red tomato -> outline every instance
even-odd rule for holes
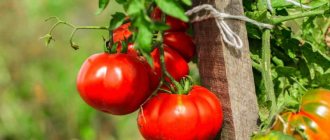
[[[164,35],[164,44],[168,45],[170,47],[178,52],[179,52],[179,54],[183,56],[188,63],[192,58],[194,56],[195,50],[195,46],[193,41],[191,37],[185,33],[183,32],[166,32]]]
[[[287,134],[291,134],[297,139],[303,139],[303,137],[295,130],[300,129],[305,133],[309,140],[321,140],[330,139],[330,91],[323,89],[318,89],[310,91],[303,96],[301,105],[298,113],[288,112],[281,115],[289,127],[287,129]],[[273,129],[282,131],[284,129],[283,125],[280,121],[276,121]]]
[[[128,47],[127,50],[127,54],[137,57],[138,57],[141,62],[143,62],[144,65],[147,69],[148,73],[150,77],[150,83],[151,81],[150,85],[151,91],[153,91],[157,88],[160,81],[160,79],[156,72],[151,68],[147,61],[143,56],[139,56],[139,53],[134,48],[134,44],[130,43],[129,43],[127,47]],[[120,53],[122,48],[122,47],[119,43],[119,46],[117,48],[117,53]]]
[[[141,133],[146,140],[213,140],[221,128],[223,119],[223,115],[220,101],[218,99],[215,95],[205,88],[200,86],[193,86],[191,91],[186,95],[173,94],[165,93],[160,93],[150,99],[144,104],[139,113],[137,122]]]
[[[133,112],[138,109],[143,102],[151,95],[149,83],[149,75],[147,70],[144,65],[140,60],[133,56],[125,54],[115,54],[99,53],[91,56],[84,62],[78,74],[77,81],[77,88],[80,94],[84,101],[94,108],[98,110],[117,115],[122,115],[127,114]]]
[[[133,33],[129,30],[129,26],[131,25],[130,21],[129,23],[124,24],[119,27],[113,31],[113,39],[114,43],[122,41],[129,38],[132,34]]]
[[[189,25],[186,23],[176,18],[170,16],[166,16],[166,24],[171,27],[170,28],[168,31],[186,31],[188,29]],[[157,7],[156,7],[151,14],[151,18],[152,18],[158,21],[162,21],[161,20],[162,11]]]
[[[174,79],[178,81],[185,76],[189,74],[189,68],[187,62],[175,51],[170,48],[165,46],[164,48],[164,52],[165,62],[166,68],[169,73]],[[159,77],[161,77],[161,63],[159,57],[159,51],[157,47],[151,54],[152,57],[154,61],[154,69],[158,76]]]

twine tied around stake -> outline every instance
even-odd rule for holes
[[[261,28],[267,28],[272,29],[274,25],[269,24],[261,23],[245,16],[243,16],[231,15],[226,13],[220,12],[211,5],[207,4],[203,4],[193,8],[185,13],[188,17],[199,12],[203,10],[209,11],[209,14],[201,16],[197,16],[193,19],[191,20],[192,24],[194,22],[199,22],[207,19],[214,18],[216,19],[216,23],[222,35],[223,40],[229,45],[238,49],[240,49],[243,47],[243,43],[240,37],[233,31],[231,29],[228,25],[224,20],[225,19],[235,19],[251,23]]]

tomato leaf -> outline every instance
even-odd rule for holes
[[[152,30],[163,31],[168,30],[170,27],[164,23],[160,22],[154,22],[156,23],[152,24],[151,28]]]
[[[99,8],[96,13],[96,15],[100,15],[98,14],[102,13],[109,3],[109,0],[99,0]]]
[[[131,0],[128,6],[127,13],[130,15],[137,15],[141,14],[141,13],[144,9],[144,3],[141,2],[143,1],[137,0]]]
[[[174,0],[155,0],[156,3],[163,12],[169,15],[177,18],[183,21],[188,22],[189,19],[188,18],[185,14],[185,13],[184,9],[180,6],[178,2]]]
[[[148,25],[141,24],[138,29],[137,38],[136,37],[137,47],[141,49],[145,52],[150,52],[151,50],[152,35],[152,31],[148,28]]]
[[[117,12],[113,15],[112,16],[112,20],[111,18],[109,29],[112,30],[116,29],[117,28],[121,25],[122,25],[125,20],[126,15],[123,13]]]
[[[286,134],[283,133],[279,131],[270,131],[269,133],[263,134],[258,134],[254,136],[253,136],[252,140],[295,140],[295,138]]]
[[[122,4],[127,3],[127,0],[117,0],[115,1],[119,4]]]
[[[192,4],[191,0],[182,0],[182,2],[188,6],[191,6]]]

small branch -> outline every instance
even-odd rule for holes
[[[173,84],[174,84],[177,89],[180,95],[182,93],[183,89],[179,82],[177,82],[167,70],[166,67],[164,53],[164,49],[163,42],[158,49],[159,49],[160,56],[161,68],[162,72],[163,72],[162,76],[164,76],[168,77]],[[163,81],[165,79],[164,77]]]
[[[277,115],[276,115],[278,119],[282,124],[284,128],[283,131],[284,134],[287,134],[288,126],[288,125],[282,117],[283,116]]]
[[[272,25],[273,24],[277,24],[282,23],[282,22],[296,19],[306,17],[308,17],[322,15],[325,13],[325,10],[312,10],[314,11],[310,11],[297,14],[294,15],[284,16],[273,17],[271,20]]]
[[[85,29],[103,30],[107,30],[108,32],[108,27],[104,26],[76,26],[72,24],[62,20],[57,17],[51,17],[47,19],[44,21],[48,21],[52,19],[56,19],[57,21],[51,28],[48,33],[47,35],[50,37],[47,37],[52,39],[52,34],[55,29],[58,25],[63,24],[68,26],[72,28],[73,28],[73,30],[70,35],[70,43],[71,47],[75,49],[75,50],[79,48],[78,45],[73,42],[73,38],[75,34],[78,30]]]

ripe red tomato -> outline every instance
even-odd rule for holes
[[[191,37],[185,33],[183,32],[166,32],[164,35],[164,43],[170,47],[178,52],[179,52],[179,54],[183,56],[188,63],[193,57],[195,53],[195,46],[193,41]]]
[[[117,115],[121,115],[130,113],[138,109],[143,102],[151,95],[149,83],[149,75],[147,70],[144,64],[140,60],[133,56],[126,54],[115,54],[99,53],[91,56],[84,62],[78,74],[77,81],[77,88],[80,94],[84,101],[94,108],[98,110]]]
[[[191,91],[186,95],[173,94],[165,93],[160,93],[150,99],[144,104],[139,113],[137,122],[141,133],[146,140],[213,140],[221,128],[223,119],[223,115],[220,101],[218,99],[215,95],[205,88],[200,86],[193,86]]]
[[[281,115],[286,122],[288,126],[287,133],[293,135],[297,139],[303,139],[303,138],[296,129],[302,130],[305,133],[309,140],[317,140],[330,139],[330,91],[323,89],[318,89],[310,91],[303,96],[302,101],[299,112],[295,113],[291,112],[287,112]],[[280,131],[284,129],[282,122],[277,121],[274,126],[273,130],[280,130]]]
[[[165,62],[166,68],[169,73],[174,79],[178,81],[185,76],[189,74],[189,68],[187,62],[175,51],[170,48],[165,46],[164,48],[164,52]],[[161,64],[159,56],[159,52],[158,48],[153,51],[152,51],[151,55],[154,61],[154,69],[158,76],[159,77],[161,77]]]
[[[157,74],[154,69],[152,69],[150,65],[149,65],[147,61],[143,56],[139,56],[139,55],[138,51],[134,49],[134,44],[130,43],[129,43],[127,47],[128,47],[127,50],[127,54],[130,55],[137,57],[141,62],[143,62],[144,65],[147,69],[150,79],[150,87],[151,91],[153,91],[157,88],[160,81],[160,79],[158,75]],[[119,46],[117,48],[117,53],[120,53],[122,48],[121,44],[119,44]]]
[[[170,28],[168,31],[186,31],[188,29],[189,25],[186,23],[176,18],[170,16],[166,16],[166,24],[171,27]],[[152,11],[151,16],[151,18],[155,19],[157,21],[161,21],[161,19],[162,11],[157,7]]]
[[[113,31],[113,41],[114,43],[122,41],[129,38],[132,34],[133,33],[129,30],[129,26],[131,25],[130,21],[129,23],[126,23],[122,25]]]

